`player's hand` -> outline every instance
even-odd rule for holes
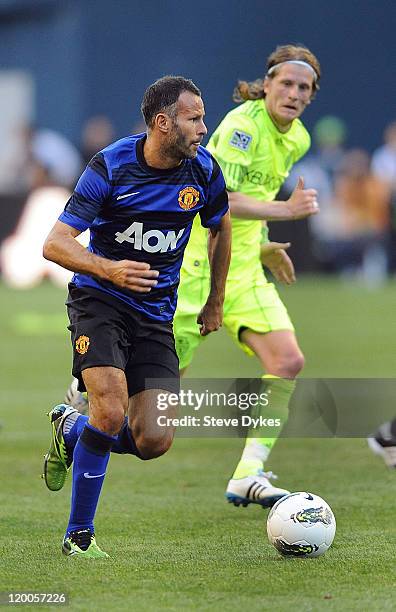
[[[197,317],[197,322],[200,327],[200,335],[205,336],[213,332],[218,330],[222,326],[223,316],[223,307],[222,303],[217,300],[211,300],[210,297]]]
[[[269,269],[275,278],[276,280],[290,286],[296,280],[294,267],[292,261],[286,252],[286,249],[290,248],[290,243],[285,243],[269,242],[261,245],[261,251],[260,255],[261,263]]]
[[[151,291],[151,289],[157,285],[158,281],[159,272],[151,269],[149,264],[147,263],[128,260],[123,260],[119,261],[111,261],[108,265],[108,279],[117,286],[141,293],[147,293]]]
[[[316,214],[319,212],[319,208],[317,200],[317,191],[314,189],[304,189],[304,179],[300,176],[298,179],[296,187],[288,200],[287,200],[286,205],[289,211],[291,220],[300,220]]]

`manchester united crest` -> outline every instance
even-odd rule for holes
[[[180,191],[179,194],[178,201],[181,208],[185,210],[189,210],[197,205],[199,200],[200,194],[194,187],[188,186]]]
[[[82,355],[86,353],[88,350],[90,343],[90,338],[84,335],[81,335],[76,341],[75,345],[76,349],[77,352]]]

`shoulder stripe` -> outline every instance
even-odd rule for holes
[[[248,105],[247,106],[244,110],[246,115],[252,118],[254,117],[262,110],[260,106],[256,104],[252,103]]]
[[[245,113],[247,116],[251,116],[251,114],[255,111],[255,107],[250,104],[244,109],[245,111],[244,115]]]
[[[113,169],[112,174],[112,180],[108,182],[113,186],[125,186],[133,184],[136,186],[145,185],[149,182],[153,184],[170,185],[178,185],[184,182],[189,182],[196,180],[199,185],[206,187],[208,183],[208,170],[196,159],[185,165],[178,170],[169,174],[159,175],[150,175],[142,168],[138,162],[131,162]]]
[[[208,182],[211,182],[210,176],[212,169],[208,163],[205,167],[200,159],[197,157],[191,161],[191,166],[192,170],[198,174],[199,181],[203,186],[208,184]]]
[[[104,157],[103,153],[97,153],[90,161],[87,166],[94,171],[100,176],[107,181],[109,180],[106,163]]]
[[[255,106],[250,108],[246,114],[251,119],[255,119],[257,116],[261,111],[262,110],[258,107]]]
[[[213,167],[212,175],[210,181],[210,182],[214,182],[219,175],[221,171],[221,169],[218,163],[215,159],[216,158],[212,157]]]
[[[80,193],[74,191],[65,206],[64,211],[65,213],[69,213],[85,221],[90,224],[96,216],[97,212],[97,205],[93,202],[91,202]]]

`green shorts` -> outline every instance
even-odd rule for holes
[[[287,311],[273,284],[266,281],[263,273],[260,268],[255,274],[237,281],[227,281],[223,325],[234,341],[249,355],[253,355],[251,349],[241,341],[239,336],[241,331],[246,328],[258,333],[266,333],[277,330],[294,330]],[[178,304],[174,321],[174,331],[177,351],[181,369],[187,367],[192,360],[195,350],[204,338],[200,334],[196,318],[206,300],[209,290],[209,280],[206,276],[188,275],[183,270],[178,295]]]

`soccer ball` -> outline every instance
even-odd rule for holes
[[[334,539],[336,528],[336,520],[330,507],[321,497],[307,492],[296,492],[283,497],[277,501],[270,511],[267,521],[267,532],[269,540],[282,555],[302,557],[318,557],[327,551]]]

